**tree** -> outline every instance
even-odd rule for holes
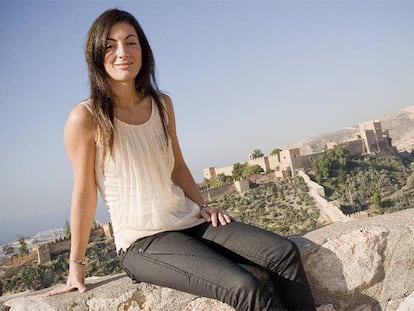
[[[322,181],[324,179],[335,176],[343,172],[347,164],[347,160],[346,151],[343,146],[336,145],[334,148],[325,150],[326,151],[312,162],[312,170],[318,182]]]
[[[239,164],[241,163],[237,163],[233,165],[233,169],[232,174],[234,180],[239,180],[244,177],[254,174],[259,174],[263,172],[263,170],[259,164],[249,166],[247,163]]]
[[[278,155],[279,156],[281,151],[283,151],[281,149],[277,148],[276,148],[272,150],[270,154],[271,155]]]
[[[211,178],[209,181],[209,184],[211,188],[213,188],[222,187],[224,184],[220,177],[220,174],[216,176]]]
[[[259,158],[264,156],[264,155],[260,149],[255,149],[251,155],[253,159]]]
[[[25,289],[36,290],[43,288],[41,272],[41,270],[38,265],[29,265],[23,267],[20,272],[20,282],[23,283],[22,285]]]
[[[242,163],[242,164],[238,162],[233,165],[232,175],[234,180],[240,180],[243,176],[243,172],[245,168],[246,166],[247,168],[247,163]]]
[[[71,233],[70,224],[68,220],[66,218],[64,228],[64,237],[65,239],[69,239],[71,235]]]
[[[98,228],[99,225],[98,224],[97,220],[95,219],[94,218],[92,226],[92,230]]]
[[[374,192],[374,193],[371,198],[371,202],[373,206],[379,207],[381,202],[381,198],[379,193],[378,192]]]
[[[19,243],[19,252],[21,255],[25,255],[29,254],[29,250],[28,249],[27,244],[24,237],[20,236],[18,239]]]
[[[257,164],[256,165],[246,166],[243,171],[243,177],[245,177],[254,174],[259,174],[263,172],[263,170],[261,166]]]
[[[324,179],[327,179],[329,176],[329,172],[330,166],[331,164],[329,159],[323,154],[322,155],[318,157],[312,162],[311,167],[313,174],[314,174],[317,181],[320,182]]]

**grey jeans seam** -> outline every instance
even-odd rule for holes
[[[231,290],[227,289],[222,286],[221,285],[209,280],[207,280],[199,276],[194,275],[188,272],[178,268],[174,266],[159,260],[153,258],[143,253],[139,254],[147,260],[159,265],[165,267],[174,271],[182,274],[189,277],[193,277],[195,279],[201,280],[207,283],[208,284],[212,284],[225,291],[227,295],[228,294],[231,295]]]

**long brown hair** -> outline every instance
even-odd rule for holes
[[[155,75],[155,60],[149,43],[140,25],[134,16],[127,12],[117,9],[111,9],[102,13],[93,23],[87,34],[85,49],[86,60],[88,68],[90,84],[90,97],[95,120],[103,151],[100,163],[101,168],[103,168],[106,156],[111,153],[113,147],[114,125],[114,103],[108,75],[105,70],[104,66],[105,46],[108,33],[113,25],[120,22],[125,22],[133,26],[136,31],[141,46],[142,54],[142,66],[135,80],[135,88],[144,96],[151,96],[157,105],[161,119],[167,143],[168,134],[166,122],[166,114],[164,106],[161,101],[160,92],[157,85]]]

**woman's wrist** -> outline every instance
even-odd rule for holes
[[[199,205],[200,209],[200,213],[205,209],[209,207],[207,203],[205,202],[204,202]]]
[[[71,258],[69,259],[69,263],[73,264],[77,264],[83,266],[87,265],[86,264],[86,262],[85,258],[81,259]]]

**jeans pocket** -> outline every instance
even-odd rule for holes
[[[163,239],[161,238],[166,234],[168,234],[168,232],[162,232],[140,239],[134,243],[134,247],[132,249],[133,252],[137,254],[142,254],[146,252],[147,250],[155,240]]]
[[[143,243],[141,243],[138,245],[137,246],[137,251],[140,253],[144,253],[156,237],[156,235],[151,235],[153,236],[146,237],[143,241]]]

